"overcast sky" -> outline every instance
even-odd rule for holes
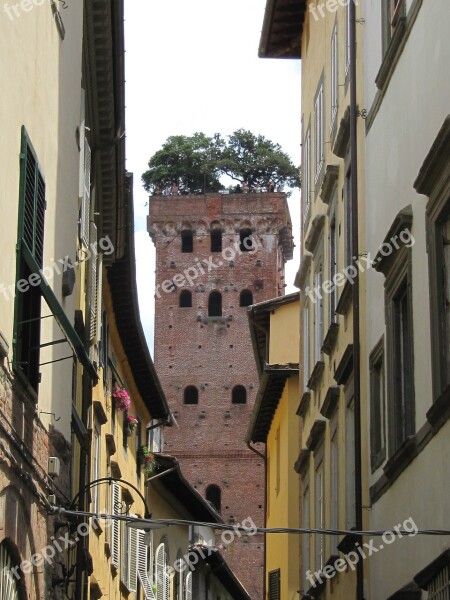
[[[148,198],[140,180],[150,158],[172,134],[191,135],[199,130],[210,136],[217,131],[225,136],[240,128],[248,129],[281,145],[296,165],[300,165],[300,61],[261,59],[257,56],[266,0],[152,0],[145,2],[125,2],[127,138],[127,169],[134,173],[135,229],[137,273],[141,318],[149,345],[153,349],[154,291],[155,253],[146,229],[146,217],[148,213]],[[299,262],[299,194],[296,190],[289,201],[297,248],[293,260],[287,264],[287,292],[294,291],[292,284]]]

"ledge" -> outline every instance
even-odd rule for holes
[[[421,590],[413,583],[409,583],[401,589],[396,592],[386,600],[421,600]]]
[[[450,155],[450,115],[448,115],[443,124],[430,150],[421,167],[417,178],[413,185],[417,193],[431,196],[436,185],[436,182],[440,180],[446,171],[450,174],[450,164],[448,158]]]
[[[404,441],[393,455],[389,458],[384,467],[383,470],[388,480],[395,479],[406,467],[413,459],[416,454],[416,435],[411,435]]]
[[[102,402],[98,401],[94,401],[93,404],[95,416],[100,424],[100,425],[104,425],[108,420],[106,413],[103,406]]]
[[[305,247],[309,252],[314,253],[317,243],[319,239],[325,223],[326,215],[323,213],[317,213],[313,218],[310,224],[309,229],[304,242]]]
[[[337,549],[343,554],[347,555],[351,551],[355,549],[356,543],[360,541],[361,537],[351,534],[346,534],[337,545]]]
[[[294,470],[300,475],[304,475],[309,465],[309,461],[311,452],[308,448],[301,448],[300,452],[296,462],[294,466]]]
[[[346,348],[335,372],[334,377],[335,381],[340,385],[345,385],[352,372],[353,368],[353,344],[348,344]]]
[[[310,404],[311,394],[311,390],[307,389],[306,388],[302,396],[297,410],[296,413],[299,417],[303,417],[305,416]]]
[[[6,339],[0,330],[0,359],[3,359],[7,357],[9,352],[9,345]]]
[[[326,586],[327,578],[323,577],[323,578],[320,584],[317,580],[317,582],[309,588],[305,595],[302,596],[302,599],[319,598],[324,590]]]
[[[116,452],[116,446],[115,442],[114,435],[110,433],[107,433],[105,437],[106,439],[106,443],[107,449],[110,455],[111,456],[115,454]]]
[[[305,279],[307,275],[311,265],[312,261],[312,254],[306,250],[302,257],[300,266],[295,278],[294,284],[298,289],[303,290]]]
[[[346,153],[350,138],[350,108],[348,105],[340,122],[335,141],[333,147],[333,153],[340,158],[345,158]]]
[[[343,289],[340,295],[339,300],[337,304],[335,309],[335,313],[344,316],[346,315],[348,311],[351,304],[352,298],[352,285],[349,279],[347,279]]]
[[[339,325],[336,321],[330,324],[321,349],[321,352],[329,356],[332,352],[336,342],[339,330]]]
[[[309,380],[307,384],[307,388],[314,390],[316,386],[320,380],[325,367],[325,362],[321,361],[317,361],[310,376]]]
[[[330,386],[327,392],[323,403],[321,409],[320,407],[320,412],[325,418],[330,419],[334,413],[337,407],[339,401],[340,395],[340,386]]]
[[[117,461],[111,461],[110,465],[111,467],[111,473],[112,477],[120,479],[122,478],[122,475],[120,467]]]
[[[395,237],[400,247],[405,247],[399,236],[400,233],[405,230],[410,230],[413,220],[412,206],[408,205],[397,214],[391,226],[380,247],[380,248],[385,244],[391,247],[393,251],[388,256],[384,256],[380,250],[375,257],[373,263],[375,270],[382,273],[386,276],[392,263],[393,259],[398,251],[396,248],[392,248],[391,241]]]
[[[376,86],[381,90],[388,82],[394,70],[400,54],[399,50],[402,45],[402,40],[406,31],[406,17],[402,16],[399,20],[396,26],[394,34],[390,42],[381,65],[381,66],[375,79]]]
[[[338,181],[339,173],[339,166],[337,165],[328,164],[326,168],[325,173],[319,195],[321,199],[324,203],[328,205],[331,200],[331,195],[333,191],[335,183]]]
[[[314,452],[317,447],[322,439],[323,439],[326,426],[326,421],[322,419],[316,419],[310,431],[310,433],[306,441],[306,446],[310,451]]]
[[[446,389],[441,395],[433,404],[426,414],[427,419],[430,424],[434,427],[439,427],[447,421],[450,416],[450,383]]]
[[[429,584],[444,567],[450,564],[450,549],[447,549],[433,561],[430,563],[413,578],[414,580],[420,588],[426,590]]]

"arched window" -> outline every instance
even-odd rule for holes
[[[22,585],[19,589],[19,582],[13,575],[11,571],[15,566],[16,561],[14,561],[6,543],[2,542],[0,545],[0,596],[1,600],[21,600],[24,596],[22,592]]]
[[[222,231],[219,229],[213,229],[211,232],[211,252],[221,252],[222,250]]]
[[[192,295],[191,291],[187,290],[183,290],[180,295],[179,300],[179,307],[182,308],[188,308],[192,307]]]
[[[214,484],[210,484],[206,489],[206,498],[219,514],[221,511],[221,491],[220,487]]]
[[[240,230],[240,248],[241,252],[248,252],[253,250],[254,249],[253,242],[252,233],[251,229],[247,228]]]
[[[183,230],[181,233],[182,249],[182,253],[192,253],[193,251],[193,232],[190,230]]]
[[[190,385],[192,386],[187,386],[184,390],[184,404],[198,404],[198,389],[194,386]]]
[[[208,302],[208,316],[213,317],[218,317],[222,316],[222,297],[220,292],[215,291],[210,294]]]
[[[161,542],[157,548],[155,554],[155,581],[157,582],[158,598],[170,598],[170,575],[167,568],[167,564],[169,563],[164,542]]]
[[[246,404],[247,400],[247,393],[245,388],[241,385],[238,385],[233,388],[232,393],[232,403],[235,404]]]
[[[253,304],[253,295],[251,291],[249,290],[242,290],[240,294],[240,307],[247,307]]]

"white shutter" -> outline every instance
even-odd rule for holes
[[[148,547],[144,541],[146,533],[142,530],[137,530],[137,575],[141,586],[144,592],[144,596],[145,600],[154,600],[154,596],[152,588],[151,580],[148,575]],[[150,557],[151,553],[151,545],[150,548]]]
[[[185,600],[192,600],[192,572],[188,572],[186,576],[185,583]]]
[[[167,568],[166,567],[164,574],[164,600],[170,600],[171,581],[171,577],[169,573]]]
[[[120,535],[119,528],[120,522],[113,518],[111,528],[111,561],[113,566],[118,567],[119,565]],[[118,515],[120,506],[120,489],[117,483],[113,482],[111,485],[111,515]]]
[[[129,546],[129,530],[126,526],[125,521],[120,521],[121,554],[120,557],[120,578],[123,584],[128,588],[128,574],[129,566],[128,562]]]
[[[90,208],[91,162],[91,150],[86,138],[82,139],[83,149],[83,193],[81,201],[81,221],[80,225],[81,233],[81,239],[87,249],[89,246],[89,238]]]
[[[19,600],[19,592],[17,586],[17,581],[11,573],[12,565],[11,558],[4,544],[0,544],[0,599],[11,600]]]
[[[92,252],[89,260],[90,272],[90,302],[89,325],[90,340],[94,343],[98,340],[98,328],[99,330],[98,321],[99,323],[98,316],[99,303],[98,292],[98,281],[97,258],[96,252]],[[94,248],[97,248],[97,228],[95,224],[91,222],[90,229],[90,235],[91,243],[95,244]]]
[[[166,571],[166,555],[164,543],[161,543],[157,548],[155,554],[155,582],[157,587],[156,600],[166,600],[166,577],[165,579]]]
[[[133,528],[126,527],[126,530],[128,530],[128,560],[127,585],[127,589],[131,592],[136,592],[137,588],[137,579],[138,557],[138,531]]]

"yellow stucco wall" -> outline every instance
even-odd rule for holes
[[[299,305],[297,301],[283,306],[279,308],[270,315],[269,364],[275,364],[298,363],[299,331]]]

